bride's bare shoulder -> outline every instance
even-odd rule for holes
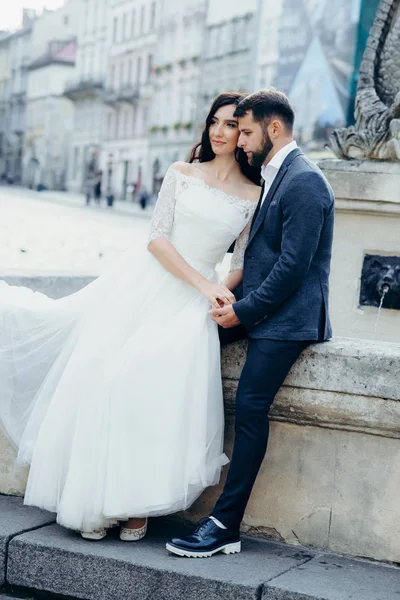
[[[261,190],[261,186],[255,184],[246,178],[241,185],[241,194],[246,198],[251,201],[258,202],[260,196]]]
[[[176,170],[185,175],[192,175],[191,168],[192,165],[183,161],[177,161],[171,165],[172,168]]]

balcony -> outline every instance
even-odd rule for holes
[[[64,96],[75,102],[84,99],[89,98],[93,98],[102,97],[104,93],[104,83],[102,79],[96,79],[92,78],[90,79],[84,79],[72,80],[67,83],[64,93]]]
[[[107,89],[104,94],[103,99],[104,103],[113,108],[117,108],[121,103],[119,99],[118,94],[114,89]]]
[[[116,93],[118,102],[132,105],[136,105],[139,100],[139,87],[136,85],[127,85],[129,86],[124,86],[118,89]]]
[[[19,92],[12,92],[10,98],[11,103],[13,104],[22,105],[26,103],[26,93],[25,91],[21,91]]]

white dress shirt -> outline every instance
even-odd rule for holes
[[[268,164],[261,167],[261,175],[265,182],[263,198],[262,197],[261,207],[271,187],[278,172],[287,156],[295,149],[298,147],[296,141],[292,141],[279,150],[274,156]]]

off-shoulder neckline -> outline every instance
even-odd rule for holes
[[[183,173],[177,168],[171,166],[171,169],[182,177],[188,179],[193,180],[200,183],[207,189],[218,192],[229,198],[239,200],[237,201],[244,202],[256,206],[258,201],[249,200],[240,196],[228,193],[221,189],[216,187],[209,184],[203,179],[199,177],[192,175],[188,175]]]

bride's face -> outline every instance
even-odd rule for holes
[[[213,116],[209,130],[209,137],[212,149],[216,155],[220,155],[234,153],[236,149],[239,136],[238,121],[233,115],[237,105],[227,105],[219,108]]]

